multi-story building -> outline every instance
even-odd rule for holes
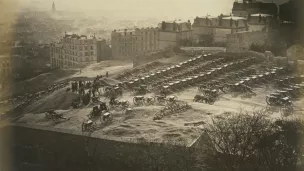
[[[51,44],[50,49],[50,53],[51,63],[52,67],[56,68],[71,67],[79,67],[84,66],[88,64],[95,63],[97,62],[97,40],[95,36],[93,36],[89,38],[87,36],[81,35],[81,36],[74,34],[65,34],[65,35],[60,42],[61,43]]]
[[[141,54],[158,51],[159,50],[159,46],[158,42],[159,36],[158,28],[137,28],[133,29],[115,30],[114,30],[111,35],[111,42],[112,54],[113,58],[117,59],[121,59],[130,58],[135,56],[139,54]]]
[[[187,22],[179,20],[174,20],[176,21],[164,21],[160,24],[159,25],[159,48],[162,49],[170,48],[176,46],[180,46],[192,43],[193,39],[193,32],[190,20]]]
[[[210,37],[212,37],[214,29],[216,23],[213,21],[218,17],[214,17],[207,15],[209,16],[203,17],[196,17],[192,26],[193,30],[193,40],[198,43],[198,42],[203,41],[209,36]]]
[[[214,43],[226,43],[227,41],[227,35],[230,34],[237,32],[243,31],[247,31],[248,30],[248,26],[246,18],[240,17],[228,16],[230,17],[223,17],[223,15],[221,15],[214,21],[216,22],[213,33],[213,39]]]
[[[257,14],[253,14],[249,15],[247,19],[248,21],[249,31],[268,31],[271,26],[272,26],[275,21],[275,17],[274,19],[273,15],[267,14],[263,14],[259,13]]]
[[[11,59],[9,55],[0,55],[0,89],[1,89],[5,88],[6,83],[7,83],[10,81],[8,80],[12,78],[12,70]]]
[[[245,0],[242,2],[237,2],[239,1],[234,2],[232,12],[233,16],[246,17],[249,15],[259,13],[268,14],[276,16],[278,12],[278,8],[276,4],[274,3],[267,3],[259,2],[256,0]]]

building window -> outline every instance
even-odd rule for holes
[[[85,52],[85,56],[88,56],[88,54],[89,53]]]
[[[94,55],[93,51],[92,53],[91,51],[91,55]]]
[[[89,47],[85,46],[85,50],[89,49],[87,48]]]
[[[79,50],[82,50],[83,49],[81,45],[79,48]]]
[[[91,46],[91,50],[93,50],[93,46]]]

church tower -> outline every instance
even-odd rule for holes
[[[56,11],[55,3],[53,1],[52,8],[52,12],[55,13]]]

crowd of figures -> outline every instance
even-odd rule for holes
[[[88,105],[91,101],[95,102],[99,102],[98,98],[101,94],[101,87],[105,87],[105,83],[101,81],[102,76],[99,76],[99,75],[92,81],[72,81],[71,83],[71,87],[67,88],[67,93],[68,91],[77,92],[79,95],[79,97],[72,102],[72,106],[75,108],[76,108],[80,107],[81,103],[84,105]]]

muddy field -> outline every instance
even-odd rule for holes
[[[109,66],[105,66],[100,69],[96,66],[91,66],[90,69],[82,70],[81,74],[75,76],[93,77],[94,74],[103,73],[107,71],[111,72],[111,79],[118,78],[117,82],[131,82],[126,84],[123,88],[123,94],[117,98],[120,101],[127,100],[131,104],[127,107],[132,109],[132,114],[126,115],[126,110],[120,106],[111,106],[109,111],[112,115],[112,120],[108,122],[103,121],[100,116],[91,118],[93,125],[91,131],[93,136],[108,137],[112,139],[127,140],[140,140],[145,139],[151,141],[170,141],[182,143],[190,145],[198,138],[205,123],[209,122],[212,117],[228,112],[237,112],[241,110],[246,110],[250,111],[254,110],[267,109],[270,118],[302,116],[302,108],[303,101],[298,98],[292,98],[294,115],[283,115],[281,107],[277,106],[269,106],[266,102],[266,96],[277,90],[276,80],[292,75],[288,73],[280,74],[280,69],[284,67],[268,63],[260,59],[252,60],[252,57],[245,57],[226,59],[212,63],[213,61],[222,58],[215,55],[211,55],[210,59],[192,58],[195,61],[188,61],[191,57],[177,57],[165,59],[148,69],[142,69],[141,72],[131,72],[129,64],[125,65]],[[16,122],[72,130],[82,132],[82,124],[88,120],[88,116],[92,110],[93,106],[99,105],[99,103],[91,103],[76,109],[69,107],[73,98],[77,93],[66,92],[62,89],[56,91],[44,98],[28,106],[30,112]],[[221,85],[237,83],[248,77],[261,75],[274,71],[278,73],[273,77],[267,77],[267,81],[258,82],[251,85],[251,95],[248,97],[248,92],[218,91],[218,96],[214,103],[210,104],[202,102],[193,102],[194,96],[204,94],[198,87],[206,85],[215,80],[221,81],[210,89],[217,89]],[[162,112],[167,105],[155,102],[148,105],[144,103],[136,106],[133,101],[134,96],[153,97],[161,94],[161,88],[169,84],[169,92],[167,97],[174,96],[177,101],[192,107],[179,111],[166,113],[159,119],[155,119],[156,114]],[[62,114],[66,119],[60,119],[55,121],[51,119],[47,119],[43,111],[54,105],[58,105],[58,113]],[[146,76],[149,76],[139,84],[147,84],[147,92],[139,95],[134,91],[139,85],[135,85],[136,79],[140,79]],[[102,89],[99,101],[109,103],[109,98],[104,97],[104,92]],[[158,71],[163,72],[158,76],[154,76]],[[125,72],[131,73],[117,77]],[[180,69],[172,66],[180,65]],[[255,72],[248,74],[245,71]],[[209,71],[215,68],[219,68],[217,70]],[[230,75],[238,75],[233,77]]]

